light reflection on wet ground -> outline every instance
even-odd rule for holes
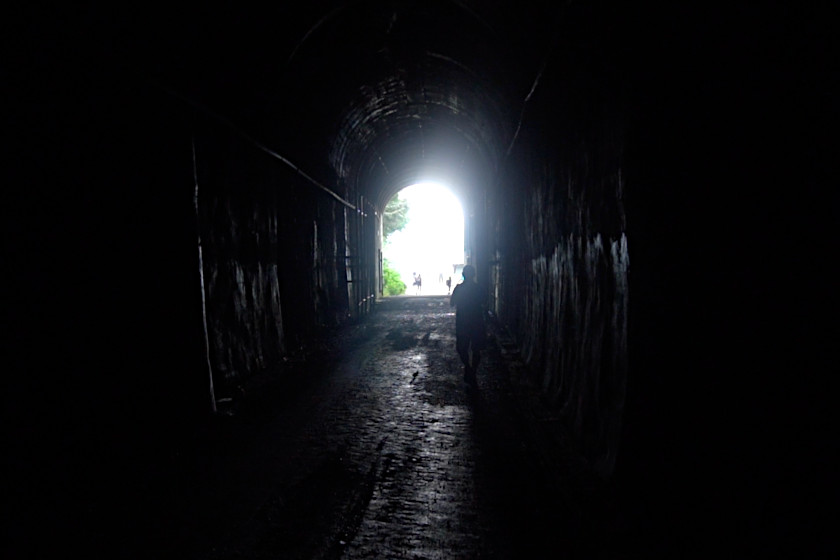
[[[384,407],[389,411],[387,441],[382,451],[382,465],[367,511],[358,528],[355,538],[345,551],[345,558],[389,557],[432,558],[451,557],[474,551],[482,536],[474,482],[476,453],[470,425],[471,419],[466,392],[454,355],[454,316],[444,299],[429,300],[419,316],[414,309],[387,317],[381,308],[378,318],[399,326],[388,330],[396,344],[364,374],[365,379],[382,394]],[[406,339],[415,340],[414,345],[406,344]]]
[[[232,498],[244,503],[247,494],[257,510],[227,530],[214,548],[211,558],[505,558],[540,552],[550,541],[572,552],[585,515],[568,477],[576,468],[561,439],[551,440],[537,434],[511,399],[511,371],[502,363],[498,346],[492,345],[479,371],[477,390],[467,386],[454,347],[454,315],[446,297],[392,298],[378,304],[376,312],[346,340],[340,359],[266,424],[249,444],[248,451],[232,459],[223,472]]]

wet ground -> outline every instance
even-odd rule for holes
[[[158,466],[162,473],[149,490],[148,503],[125,504],[125,508],[145,511],[142,523],[124,522],[123,536],[102,546],[119,558],[139,551],[154,557],[198,558],[212,560],[255,558],[311,559],[406,558],[615,558],[629,556],[629,527],[608,486],[591,473],[565,437],[562,425],[541,402],[504,334],[491,328],[492,340],[478,372],[477,388],[466,384],[454,347],[454,315],[445,296],[389,298],[377,304],[376,312],[361,323],[340,329],[287,365],[283,376],[268,374],[246,386],[243,398]]]
[[[472,388],[463,382],[463,369],[454,351],[454,316],[446,297],[406,297],[384,300],[366,323],[346,329],[341,342],[323,350],[324,366],[286,405],[265,413],[250,441],[240,441],[205,459],[205,476],[213,482],[192,491],[213,495],[212,503],[189,513],[194,550],[206,549],[207,558],[498,558],[564,556],[616,555],[614,539],[622,522],[607,491],[570,449],[558,421],[540,404],[535,390],[522,382],[523,372],[503,335],[496,333],[478,374],[478,387]]]

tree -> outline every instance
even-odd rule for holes
[[[408,200],[402,199],[399,193],[391,199],[386,206],[383,215],[383,236],[386,240],[389,235],[404,228],[408,221]]]
[[[386,258],[384,262],[383,273],[384,287],[383,291],[384,295],[389,296],[400,295],[406,292],[406,284],[402,282],[399,273],[390,267],[389,263]]]
[[[404,229],[408,222],[408,201],[400,197],[399,193],[388,202],[383,213],[383,237],[386,244],[390,235],[397,231]],[[383,264],[383,292],[385,296],[392,296],[404,294],[406,290],[406,284],[402,281],[399,272],[392,268],[386,258]]]

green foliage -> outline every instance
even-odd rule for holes
[[[386,206],[383,215],[383,237],[387,240],[388,236],[395,232],[403,229],[408,222],[408,201],[400,197],[399,193],[391,199]]]
[[[383,237],[386,244],[389,236],[393,233],[401,230],[408,224],[408,201],[400,197],[399,193],[388,202],[383,213]],[[383,265],[383,292],[385,296],[394,296],[404,294],[406,290],[406,285],[401,279],[400,275],[395,269],[391,268],[387,259],[385,259]]]
[[[402,282],[399,273],[395,270],[391,268],[387,260],[385,260],[383,268],[384,284],[384,289],[383,291],[385,296],[392,296],[404,294],[406,290],[406,284]]]

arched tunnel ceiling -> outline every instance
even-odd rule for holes
[[[373,87],[365,85],[344,109],[333,140],[330,161],[340,178],[365,190],[369,187],[404,186],[425,177],[454,180],[461,174],[470,174],[479,169],[492,170],[499,156],[500,140],[509,136],[498,101],[489,87],[477,81],[467,88],[468,81],[460,68],[446,68],[448,62],[424,64],[422,68],[412,70],[418,74],[414,85],[404,71],[397,78],[391,77]]]
[[[485,181],[496,168],[513,134],[521,105],[544,53],[542,43],[528,45],[532,50],[524,50],[521,35],[526,29],[511,29],[511,20],[501,21],[496,11],[505,3],[477,3],[473,6],[458,2],[394,3],[369,2],[340,7],[311,30],[294,52],[289,69],[299,82],[303,99],[312,97],[313,91],[329,92],[319,104],[323,120],[318,135],[329,140],[329,161],[339,178],[382,205],[400,188],[424,179],[434,179],[469,187],[465,183]]]
[[[267,5],[254,12],[232,7],[223,13],[205,8],[148,22],[134,13],[114,29],[133,57],[138,55],[149,72],[188,97],[219,112],[305,169],[333,169],[339,180],[382,205],[398,188],[423,178],[482,181],[493,173],[511,140],[526,98],[569,3],[441,0],[437,1],[315,1],[302,6]],[[155,55],[150,59],[145,46],[152,44]],[[134,33],[127,40],[123,31]]]

